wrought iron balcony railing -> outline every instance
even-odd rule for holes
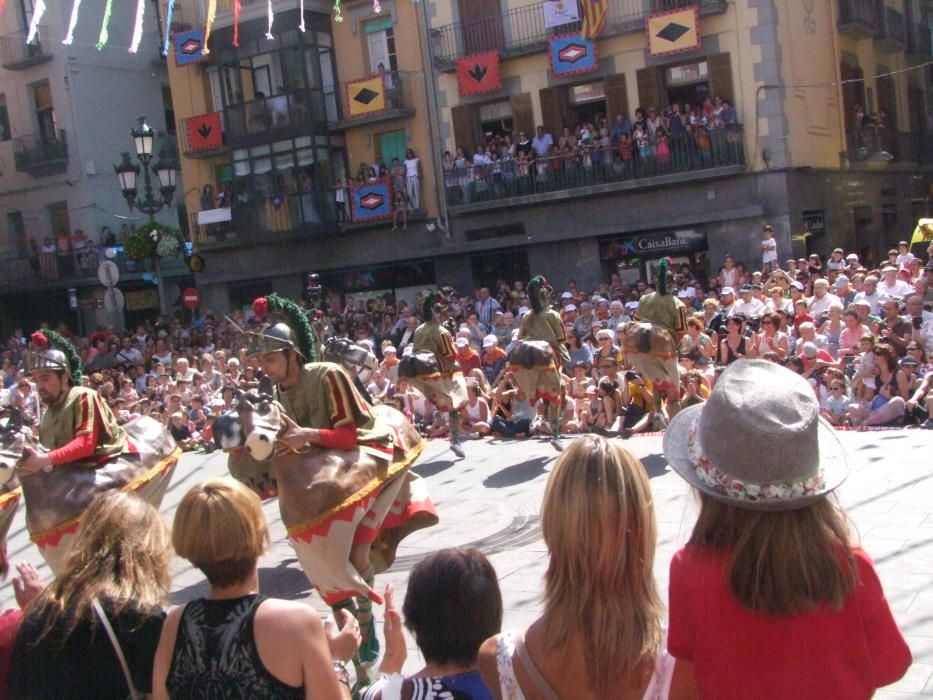
[[[839,0],[838,26],[840,33],[855,39],[864,39],[874,36],[878,22],[878,9],[875,0]]]
[[[17,171],[26,172],[37,177],[64,172],[68,163],[68,150],[64,129],[52,134],[34,133],[15,139],[13,146],[15,167]]]
[[[52,56],[48,49],[49,45],[47,26],[39,25],[37,35],[32,44],[26,42],[27,34],[21,31],[0,37],[0,64],[4,68],[10,70],[21,70],[37,64],[52,60]]]

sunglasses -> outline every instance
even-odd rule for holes
[[[838,386],[833,386],[832,388],[831,386],[831,391],[842,391],[842,387]]]

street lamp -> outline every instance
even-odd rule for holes
[[[160,197],[154,195],[149,165],[153,155],[155,133],[144,117],[139,118],[139,127],[131,130],[137,158],[143,167],[134,164],[127,152],[122,153],[122,162],[114,167],[122,193],[131,211],[136,209],[149,216],[150,222],[154,223],[154,215],[163,208],[171,205],[176,186],[178,163],[169,150],[166,144],[162,144],[157,161],[151,166],[151,173],[157,177]],[[155,263],[160,311],[163,315],[168,312],[161,266],[161,257],[157,253]],[[141,172],[143,179],[143,198],[138,197],[138,179]]]

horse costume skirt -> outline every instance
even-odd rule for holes
[[[677,350],[673,335],[667,329],[652,323],[637,322],[627,324],[624,334],[623,350],[626,358],[633,368],[654,385],[656,389],[671,392],[674,399],[679,398],[680,376]]]
[[[466,383],[461,371],[445,372],[441,370],[439,362],[433,353],[419,353],[403,357],[399,365],[399,376],[408,378],[412,385],[416,388],[440,411],[447,412],[463,408],[468,401]]]
[[[509,367],[513,374],[516,383],[532,404],[540,400],[552,403],[560,403],[561,377],[555,354],[549,343],[542,341],[522,341],[513,348],[508,357]]]

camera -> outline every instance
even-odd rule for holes
[[[630,370],[626,371],[624,376],[626,381],[633,381],[638,380],[639,376],[637,372]]]

